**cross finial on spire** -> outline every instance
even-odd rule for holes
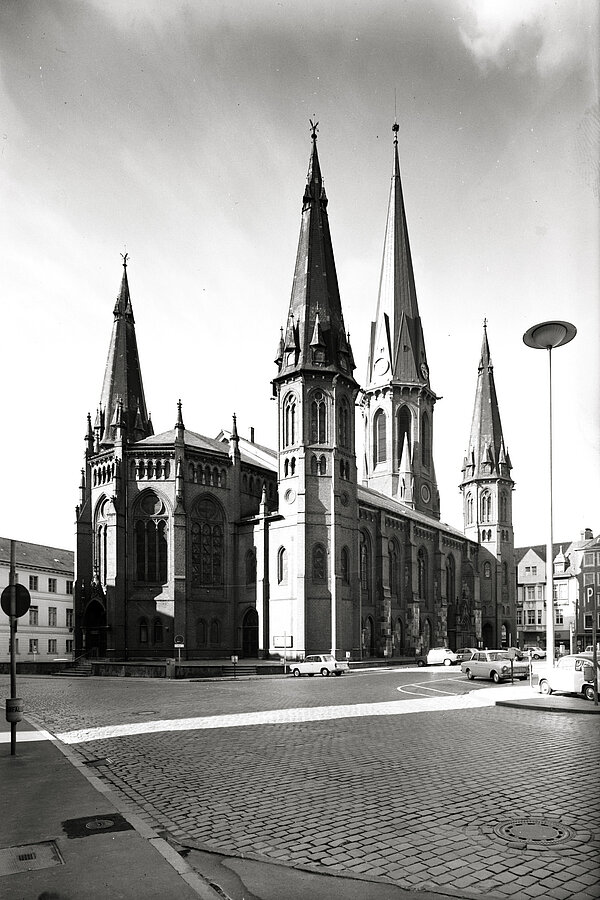
[[[121,254],[123,261],[123,266],[126,270],[127,265],[128,257],[129,259],[129,255],[126,251],[124,254]]]
[[[488,329],[487,328],[487,321],[488,321],[486,317],[485,316],[483,323],[484,330]]]
[[[313,141],[316,141],[317,139],[318,126],[319,122],[313,122],[313,120],[309,119],[310,124],[311,128],[311,137]]]

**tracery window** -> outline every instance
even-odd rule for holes
[[[467,523],[470,524],[473,522],[474,505],[473,496],[469,493],[466,499],[466,513]]]
[[[487,560],[484,564],[484,577],[488,580],[491,576],[491,566],[490,564]]]
[[[246,584],[249,585],[256,583],[256,553],[254,548],[247,550],[245,561]]]
[[[448,603],[453,603],[456,598],[456,580],[455,561],[453,555],[448,555],[446,562],[446,596]]]
[[[199,500],[192,513],[191,535],[192,585],[219,586],[223,584],[224,555],[224,518],[223,513],[219,505],[209,497],[204,497]]]
[[[373,463],[375,467],[378,464],[386,461],[386,415],[384,411],[380,409],[376,412],[373,422]]]
[[[327,415],[326,398],[322,391],[316,391],[312,396],[310,408],[310,431],[312,443],[326,443],[327,439]]]
[[[486,490],[482,493],[480,501],[481,511],[481,522],[492,522],[492,497],[490,492]]]
[[[313,581],[325,581],[327,572],[325,547],[320,543],[316,543],[313,548],[312,559],[312,575]]]
[[[343,584],[348,584],[350,580],[350,572],[349,553],[348,548],[344,546],[341,552],[341,575]]]
[[[391,595],[395,597],[399,594],[399,559],[398,548],[395,540],[389,541],[388,550],[389,574],[389,585]]]
[[[136,509],[134,522],[135,536],[135,568],[137,581],[164,584],[168,579],[168,569],[167,510],[164,502],[154,491],[146,491],[142,495]]]
[[[360,541],[360,569],[361,589],[367,600],[370,596],[371,591],[370,550],[369,539],[366,533],[361,532]]]
[[[344,396],[340,402],[338,408],[338,442],[340,446],[345,448],[350,446],[350,410],[348,401]]]
[[[283,446],[286,447],[295,445],[297,441],[297,398],[293,393],[289,393],[284,403]]]
[[[105,499],[101,503],[98,508],[96,516],[94,550],[94,566],[100,580],[103,584],[106,584],[107,578],[107,514],[109,501]]]
[[[500,494],[500,517],[501,521],[505,522],[508,520],[508,516],[507,507],[508,509],[507,497],[505,494]]]

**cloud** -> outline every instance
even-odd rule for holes
[[[591,0],[502,0],[458,0],[462,14],[459,18],[459,33],[464,45],[470,50],[481,69],[515,67],[522,72],[534,69],[543,77],[563,69],[588,62],[597,42],[598,8]]]

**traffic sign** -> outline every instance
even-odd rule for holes
[[[174,646],[176,649],[180,649],[184,648],[184,636],[182,635],[176,635],[174,639]]]
[[[26,614],[30,607],[31,599],[28,589],[22,584],[17,584],[12,586],[7,586],[2,592],[0,599],[0,604],[3,611],[7,616],[11,616],[11,591],[14,586],[15,592],[15,605],[14,616],[20,617]]]

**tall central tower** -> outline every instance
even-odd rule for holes
[[[276,583],[271,592],[271,619],[275,633],[293,635],[293,650],[309,652],[326,648],[338,653],[357,645],[360,626],[351,600],[357,590],[357,487],[354,424],[354,412],[358,386],[353,376],[355,366],[349,340],[345,331],[327,211],[328,204],[318,158],[316,125],[312,125],[312,145],[303,203],[299,240],[286,328],[282,330],[276,361],[279,371],[272,384],[278,401],[279,444],[278,471],[281,521],[271,527],[276,539]]]
[[[417,510],[439,518],[439,498],[432,454],[433,432],[433,409],[437,398],[430,385],[424,338],[418,306],[401,181],[398,151],[398,126],[395,122],[392,129],[394,136],[393,166],[376,317],[372,325],[363,408],[365,431],[364,481],[366,485]]]

